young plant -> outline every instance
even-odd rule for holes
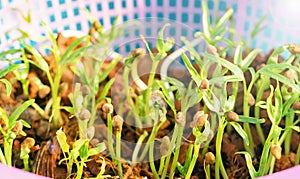
[[[41,23],[46,27],[49,37],[53,47],[45,47],[52,52],[54,57],[55,63],[55,72],[54,76],[52,75],[48,64],[40,53],[36,49],[29,45],[25,43],[21,42],[21,43],[27,51],[33,55],[34,59],[29,59],[27,56],[23,57],[24,62],[33,64],[45,73],[49,82],[51,90],[52,107],[52,111],[49,120],[53,122],[54,126],[59,126],[63,124],[63,123],[60,111],[61,109],[60,102],[61,104],[61,97],[59,94],[59,87],[61,82],[61,78],[64,71],[70,64],[76,64],[85,51],[87,47],[87,43],[81,47],[80,47],[86,39],[87,41],[89,37],[85,36],[81,37],[74,41],[66,50],[63,55],[58,47],[55,35],[45,23]]]
[[[34,147],[35,143],[35,139],[30,137],[27,137],[21,144],[21,146],[20,159],[23,160],[24,168],[24,170],[29,171],[30,171],[29,160],[29,156],[31,148]]]
[[[8,116],[7,115],[4,109],[0,107],[0,114],[2,119],[1,120],[0,131],[4,137],[3,141],[4,149],[4,154],[1,149],[0,147],[0,161],[6,165],[11,166],[12,166],[12,156],[13,142],[16,137],[20,134],[21,135],[26,136],[26,134],[23,130],[23,126],[29,128],[30,128],[30,125],[25,121],[21,119],[18,119],[23,112],[31,105],[35,102],[34,101],[33,99],[25,102],[19,106]]]
[[[99,154],[105,150],[106,148],[104,143],[100,143],[94,148],[90,148],[89,145],[90,140],[94,137],[94,128],[91,128],[86,131],[86,138],[81,138],[77,140],[73,143],[73,144],[71,149],[68,143],[67,144],[67,139],[66,134],[62,131],[64,130],[60,129],[56,132],[57,138],[64,155],[64,158],[58,163],[66,162],[67,164],[67,171],[69,175],[72,173],[72,168],[75,163],[76,169],[76,179],[81,179],[83,174],[83,170],[85,166],[85,164],[88,160],[89,157],[92,156]]]

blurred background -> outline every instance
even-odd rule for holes
[[[147,37],[155,37],[156,33],[163,23],[168,22],[173,22],[177,24],[172,26],[166,31],[176,39],[177,43],[180,43],[180,36],[184,36],[191,40],[195,31],[202,30],[202,13],[201,0],[0,0],[0,51],[18,46],[18,42],[15,40],[28,33],[33,39],[29,42],[33,45],[41,41],[40,36],[45,34],[45,30],[39,23],[44,20],[51,28],[55,32],[59,32],[65,30],[78,30],[87,33],[91,24],[86,14],[83,9],[89,10],[93,17],[101,23],[106,29],[110,28],[116,16],[119,16],[118,24],[135,19],[140,19],[143,23],[142,28],[133,29],[131,33],[124,38],[130,39],[139,37],[142,34]],[[235,0],[206,0],[211,16],[211,20],[221,16],[227,8],[232,7],[234,11],[233,20],[238,35],[234,38],[243,38],[253,48],[261,48],[264,52],[268,52],[272,48],[289,43],[300,43],[300,38],[299,34],[300,30],[300,1],[298,0]],[[251,32],[255,26],[265,15],[265,18],[261,25],[262,31],[251,41]],[[120,48],[115,47],[120,51],[129,51],[140,45],[137,43],[129,43]],[[146,20],[155,16],[154,20]],[[155,18],[164,19],[160,21]]]

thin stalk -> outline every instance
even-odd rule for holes
[[[148,87],[146,91],[145,106],[145,114],[149,114],[149,109],[150,109],[149,107],[150,103],[151,93],[153,86],[155,76],[157,67],[159,63],[159,61],[157,60],[152,59],[152,65],[147,85]]]
[[[78,162],[77,168],[77,172],[76,179],[81,179],[83,174],[84,161],[82,159],[79,164]]]
[[[166,156],[162,156],[160,160],[160,162],[158,174],[161,175],[163,171],[165,164]]]
[[[195,142],[194,147],[193,156],[188,169],[187,173],[185,177],[187,179],[191,178],[192,173],[195,165],[198,158],[200,148],[200,144],[196,144]]]
[[[107,137],[108,147],[111,157],[115,164],[115,158],[116,160],[115,155],[116,157],[113,145],[113,141],[112,136],[113,135],[112,130],[112,120],[111,115],[109,112],[107,115],[107,121],[108,133]]]
[[[142,144],[144,140],[148,135],[147,131],[144,131],[144,132],[139,138],[133,152],[132,160],[133,164],[134,162],[138,162],[137,159],[138,154]]]
[[[6,159],[0,146],[0,159],[1,163],[4,163],[2,164],[7,165]]]
[[[269,174],[272,174],[274,171],[275,162],[276,160],[274,156],[272,155],[270,155],[271,159],[270,165]]]
[[[6,139],[9,137],[4,137],[4,151],[6,162],[8,166],[12,166],[12,151],[13,143],[13,139],[10,139],[12,138]]]
[[[254,157],[255,153],[253,143],[253,139],[249,123],[243,123],[243,127],[249,139],[249,145],[247,145],[244,141],[244,146],[247,152],[248,151],[250,153],[251,157]],[[249,87],[247,91],[247,89],[246,82],[244,78],[243,83],[244,87],[244,91],[243,108],[243,113],[245,116],[249,116],[250,112],[250,107],[248,103],[249,97],[249,92],[248,90],[251,89],[250,84]]]
[[[90,127],[94,125],[96,114],[97,110],[96,112],[97,108],[96,105],[96,101],[94,95],[92,96],[91,107],[91,117],[88,124],[88,127]]]
[[[258,176],[263,176],[265,172],[267,167],[266,167],[268,163],[268,158],[270,150],[271,142],[272,139],[274,134],[275,126],[277,125],[272,124],[272,125],[267,138],[265,142],[265,143],[261,156],[258,172]]]
[[[205,165],[205,168],[204,168],[206,176],[206,179],[210,179],[211,178],[210,169],[210,164]]]
[[[222,141],[224,130],[227,124],[224,117],[223,116],[220,124],[219,129],[217,133],[216,144],[216,156],[215,173],[215,177],[216,179],[220,179],[220,170],[223,177],[223,178],[228,179],[228,176],[225,169],[224,164],[223,166],[221,151]]]
[[[23,160],[24,168],[24,170],[29,171],[30,171],[29,164],[29,160],[28,162],[29,155],[28,158],[26,156]]]
[[[256,124],[255,127],[256,127],[256,131],[259,137],[261,143],[263,144],[265,143],[265,139],[264,134],[262,129],[261,124]],[[256,101],[256,103],[260,101],[261,101],[261,100],[264,90],[263,88],[257,88]],[[254,109],[254,114],[255,118],[259,119],[260,117],[260,108],[259,106],[255,106]],[[263,84],[262,86],[264,86]]]
[[[117,131],[116,134],[116,155],[117,161],[118,173],[120,178],[123,178],[123,172],[121,158],[121,131]]]
[[[300,145],[299,143],[297,150],[295,162],[295,166],[299,164],[300,160]]]
[[[169,176],[170,174],[170,177],[174,177],[172,176],[174,175],[177,164],[178,159],[180,151],[181,139],[181,138],[183,134],[184,126],[179,126],[178,131],[178,135],[176,145],[176,149],[174,154],[172,163],[170,172]],[[183,116],[185,117],[185,112]]]
[[[159,179],[159,176],[155,167],[154,160],[154,143],[155,137],[158,131],[159,128],[158,128],[156,124],[155,126],[153,128],[151,133],[155,134],[155,135],[151,135],[149,141],[148,139],[148,143],[150,143],[149,148],[150,146],[149,153],[149,157],[150,167],[152,172],[154,176],[154,178]],[[158,122],[159,114],[159,109],[157,108],[155,108],[154,124],[155,124]]]
[[[170,144],[170,149],[169,147],[168,153],[170,153],[167,157],[165,162],[165,166],[163,170],[163,172],[161,178],[164,179],[166,177],[170,161],[172,155],[171,152],[173,150],[173,146],[175,146],[175,144],[176,140],[179,135],[178,134],[179,126],[176,122],[175,124],[174,131],[172,136]]]
[[[286,155],[290,154],[291,141],[292,135],[292,129],[288,128],[285,130],[287,130],[287,134],[284,141],[284,145],[285,153]],[[286,115],[285,126],[288,127],[293,125],[294,114],[295,113],[291,112]]]

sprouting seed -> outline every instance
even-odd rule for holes
[[[255,99],[251,93],[249,93],[248,102],[249,105],[252,106],[255,104]]]
[[[89,120],[91,116],[91,114],[89,110],[85,109],[84,109],[80,111],[78,115],[79,119],[84,120]]]
[[[208,114],[205,114],[203,110],[198,111],[195,115],[194,114],[193,120],[190,125],[191,128],[197,127],[201,127],[204,126],[207,121],[208,117]]]
[[[184,116],[182,112],[178,112],[176,116],[175,121],[178,125],[183,126],[184,126],[186,121],[185,122]]]
[[[81,91],[83,96],[89,95],[91,92],[90,88],[86,85],[82,85],[81,87]]]
[[[51,89],[48,85],[43,85],[43,87],[39,89],[38,94],[41,99],[45,98],[49,93],[50,93]]]
[[[170,138],[168,136],[164,136],[161,140],[161,143],[159,149],[160,149],[160,153],[162,156],[166,156],[168,153],[170,146]]]
[[[112,120],[112,125],[117,131],[121,132],[122,131],[123,121],[124,121],[122,117],[119,115],[117,115],[113,117]]]
[[[154,104],[159,104],[161,106],[165,106],[165,101],[164,101],[162,92],[160,90],[156,90],[152,92],[151,97],[151,102]]]
[[[110,103],[105,103],[102,107],[102,109],[104,113],[108,113],[112,114],[113,112],[113,105]]]
[[[276,159],[280,159],[281,157],[282,149],[280,145],[278,144],[271,144],[271,145],[270,149],[272,154]]]
[[[93,24],[93,28],[94,26],[95,30],[97,30],[101,28],[101,25],[99,21],[94,21]]]
[[[206,163],[211,165],[215,163],[215,155],[211,152],[207,152],[205,155],[205,163]]]
[[[300,102],[298,101],[296,102],[294,102],[293,105],[293,109],[296,110],[300,110]]]
[[[25,140],[21,143],[21,147],[22,149],[29,148],[29,149],[33,147],[35,144],[35,139],[31,137],[29,137],[25,138]]]
[[[290,44],[288,50],[293,54],[300,54],[300,46],[296,44]]]
[[[207,79],[203,79],[201,82],[200,87],[199,85],[199,89],[203,91],[207,91],[209,88],[209,81]]]
[[[146,54],[146,53],[145,49],[141,48],[137,48],[133,50],[130,52],[130,54],[133,58],[134,57],[142,56]]]
[[[206,49],[207,53],[208,53],[217,57],[219,57],[219,55],[217,51],[217,48],[216,47],[209,44],[208,44]]]
[[[12,132],[13,132],[17,135],[21,133],[23,129],[23,125],[21,121],[17,121],[13,129],[12,128]]]
[[[230,122],[235,122],[239,121],[239,119],[238,114],[232,111],[228,111],[230,112],[226,112],[226,120]]]

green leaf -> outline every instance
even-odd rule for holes
[[[173,111],[174,115],[176,114],[176,110],[175,106],[174,101],[171,96],[170,93],[163,83],[162,81],[158,80],[156,81],[160,88],[161,88],[163,95],[164,101],[168,104],[172,111]]]
[[[79,150],[79,158],[80,156],[81,160],[86,161],[88,158],[89,157],[88,152],[88,148],[89,144],[88,140],[86,140]]]
[[[164,40],[164,36],[163,34],[166,27],[171,26],[169,25],[171,24],[167,23],[159,30],[156,43],[156,47],[159,53],[162,53],[166,51],[164,51],[165,45]]]
[[[84,53],[89,48],[88,46],[84,46],[84,47],[79,48],[74,51],[68,55],[65,59],[61,59],[60,64],[63,65],[70,63],[75,63],[79,60],[78,57],[82,57]]]
[[[56,136],[61,148],[63,152],[68,153],[69,153],[70,147],[67,142],[67,138],[65,134],[62,130],[62,129],[61,127],[58,131],[57,129],[56,135],[58,136]]]
[[[267,63],[268,64],[278,64],[278,56],[289,48],[289,46],[287,45],[283,45],[285,46],[281,46],[275,49],[269,57]]]
[[[31,128],[30,124],[25,121],[21,119],[19,121],[21,122],[23,126],[27,128]]]
[[[202,22],[203,32],[206,38],[209,40],[211,39],[210,28],[209,12],[207,4],[205,1],[202,1],[202,12],[203,10],[202,14],[203,12],[202,17]]]
[[[300,71],[297,67],[287,64],[279,63],[281,64],[273,64],[267,65],[260,69],[257,73],[259,73],[266,76],[270,77],[277,80],[286,85],[292,88],[295,92],[300,93],[300,89],[299,85],[296,84],[290,80],[286,77],[280,74],[279,73],[285,69],[288,68],[288,69],[292,69],[299,72]],[[279,70],[279,72],[273,72],[277,70]]]
[[[21,50],[19,49],[11,49],[7,50],[3,52],[0,53],[0,57],[2,58],[7,55],[15,54],[16,53],[21,52]]]
[[[3,109],[3,108],[0,107],[0,115],[2,118],[5,124],[8,125],[9,121],[9,120],[6,113]],[[1,126],[0,125],[0,127],[1,127]]]
[[[99,78],[99,83],[103,81],[107,78],[109,74],[112,70],[118,63],[121,59],[121,56],[120,56],[116,58],[111,61],[107,69],[103,72],[102,72],[100,77]]]
[[[267,15],[264,16],[256,23],[254,28],[251,33],[251,39],[254,39],[257,34],[264,29],[265,25],[264,27],[260,27],[265,19],[267,18]]]
[[[240,64],[241,68],[244,70],[242,71],[246,71],[250,65],[256,57],[257,55],[261,50],[260,49],[256,49],[252,51],[247,55],[247,56]]]
[[[21,42],[21,46],[22,45],[33,55],[37,62],[35,62],[26,58],[26,60],[30,63],[34,65],[45,72],[48,72],[49,71],[49,67],[47,63],[40,53],[35,49],[29,45]]]
[[[239,115],[239,122],[249,123],[256,124],[260,124],[265,122],[265,119],[259,119],[252,117],[247,116]]]
[[[6,88],[6,95],[9,97],[11,94],[12,90],[12,86],[10,82],[6,79],[0,79],[0,82],[3,82],[5,84]]]
[[[276,87],[274,96],[275,96],[275,122],[277,125],[281,122],[280,121],[282,118],[283,103],[280,89],[279,84],[277,81],[277,87]]]
[[[103,143],[98,143],[95,148],[89,149],[88,151],[88,155],[89,157],[92,156],[99,154],[107,149],[106,148],[106,147],[104,143],[102,142]]]
[[[82,37],[81,37],[77,39],[69,46],[68,47],[65,52],[61,57],[60,63],[63,64],[65,64],[65,62],[68,58],[68,61],[72,61],[69,59],[72,53],[72,51],[74,51],[76,47],[77,47],[82,43],[83,43],[84,40],[88,38],[88,36],[84,36]],[[80,49],[83,47],[79,48]]]
[[[202,85],[201,84],[202,79],[196,69],[194,68],[189,59],[185,53],[182,53],[182,58],[184,63],[190,74],[192,78],[195,82],[197,85],[198,86]]]
[[[236,49],[235,51],[234,58],[234,64],[239,65],[241,64],[242,60],[242,52],[243,54],[242,50],[242,46],[243,45],[239,44]]]
[[[13,111],[9,118],[9,128],[14,127],[10,125],[13,124],[14,124],[19,117],[29,106],[33,104],[35,100],[34,99],[30,99],[32,100],[29,100],[20,105],[15,111]]]
[[[243,139],[247,146],[248,144],[249,146],[249,139],[246,132],[244,130],[240,125],[239,123],[235,122],[230,122],[230,123],[238,133]]]
[[[115,78],[113,78],[109,80],[105,85],[101,93],[101,94],[97,100],[97,104],[98,103],[105,99],[115,80]]]
[[[246,162],[249,172],[249,173],[251,177],[251,178],[255,178],[259,176],[257,176],[257,171],[255,169],[253,165],[251,156],[248,152],[244,151],[245,152],[237,152],[234,154],[244,154],[245,156]]]
[[[0,71],[0,78],[4,77],[7,73],[14,71],[18,69],[19,69],[20,66],[19,65],[11,64],[13,65],[9,65],[9,67],[5,68]]]
[[[220,19],[214,29],[214,34],[212,35],[217,35],[215,34],[219,32],[221,28],[223,28],[226,22],[232,17],[233,13],[234,12],[232,8],[228,9],[225,13]]]
[[[70,113],[71,114],[75,114],[74,108],[70,106],[63,106],[59,109],[62,109]]]

